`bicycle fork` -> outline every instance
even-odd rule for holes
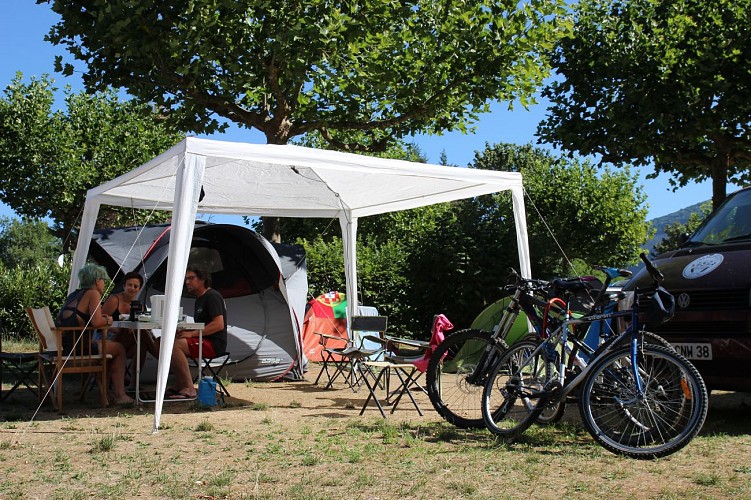
[[[466,381],[472,385],[484,386],[485,378],[502,354],[498,341],[506,338],[512,327],[520,312],[520,308],[519,303],[524,289],[518,287],[512,297],[491,337],[493,342],[487,344],[474,370],[466,377]]]

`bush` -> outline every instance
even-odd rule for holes
[[[344,291],[345,285],[343,247],[341,238],[334,237],[332,241],[326,241],[319,235],[311,240],[305,239],[298,239],[295,243],[301,245],[305,249],[307,265],[307,274],[309,294],[314,297],[330,291]]]
[[[409,287],[406,269],[406,254],[399,242],[389,241],[380,243],[358,239],[358,278],[360,303],[376,307],[380,313],[389,316],[389,329],[395,331],[404,336],[410,336],[410,319],[413,315],[407,294]],[[306,252],[309,293],[314,296],[331,291],[345,291],[345,279],[342,241],[338,236],[327,242],[320,236],[311,240],[299,239],[296,243],[302,245]]]
[[[54,263],[31,266],[22,266],[11,268],[6,268],[0,263],[0,317],[3,327],[3,334],[9,334],[19,338],[35,341],[36,337],[25,310],[26,306],[34,307],[49,306],[53,314],[61,307],[65,300],[70,272],[70,264],[60,267]]]

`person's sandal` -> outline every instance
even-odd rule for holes
[[[196,399],[196,396],[192,396],[186,393],[182,392],[176,392],[176,393],[169,396],[168,395],[168,399],[173,400],[189,400]]]

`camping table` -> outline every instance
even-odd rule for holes
[[[359,414],[363,415],[370,401],[374,401],[382,416],[386,417],[385,413],[376,393],[377,388],[381,385],[381,381],[385,380],[385,401],[392,405],[391,412],[393,414],[402,396],[406,393],[420,416],[424,416],[409,387],[421,388],[417,382],[417,377],[414,376],[416,369],[414,365],[410,363],[396,363],[385,361],[366,361],[362,363],[369,369],[379,373],[371,385],[365,373],[362,373],[362,377],[369,391],[369,394]],[[390,378],[392,370],[397,376],[400,384],[394,390],[390,390]],[[395,400],[391,401],[392,396],[396,396]]]
[[[135,398],[137,403],[152,402],[156,400],[145,400],[140,398],[140,350],[141,340],[140,331],[147,329],[160,329],[161,325],[155,321],[115,321],[112,326],[118,328],[124,328],[136,330],[136,341],[137,345],[136,358],[136,389]],[[202,337],[205,323],[178,322],[177,326],[177,330],[194,329],[199,331],[199,351],[198,360],[202,360]],[[199,366],[200,374],[202,376],[202,366]],[[185,401],[184,398],[178,401]]]

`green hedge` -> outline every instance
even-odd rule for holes
[[[70,275],[70,265],[59,267],[55,262],[31,266],[6,268],[0,263],[0,317],[3,327],[3,334],[23,339],[35,341],[36,337],[25,310],[26,306],[34,307],[49,306],[53,314],[60,308],[65,299]]]

